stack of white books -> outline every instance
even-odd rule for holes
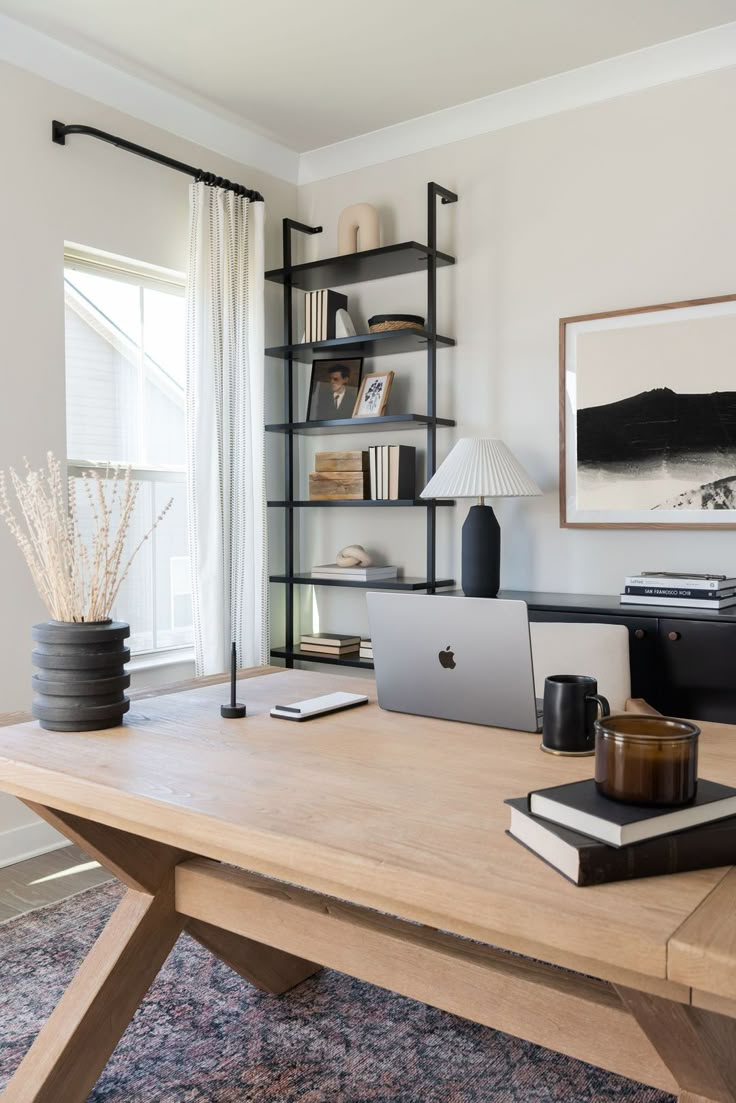
[[[639,576],[626,576],[624,590],[620,597],[621,603],[638,605],[671,606],[685,608],[719,610],[736,605],[736,578],[720,575],[685,572],[678,574],[663,572],[642,572]]]
[[[363,638],[360,642],[359,657],[362,659],[373,660],[373,649],[372,640]]]
[[[323,565],[319,565],[312,568],[311,575],[316,578],[337,579],[359,582],[368,582],[396,578],[398,574],[398,568],[394,566],[365,566],[343,567],[334,563]]]

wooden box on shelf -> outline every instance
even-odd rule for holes
[[[354,472],[315,472],[309,474],[309,500],[362,500],[368,497],[367,490],[367,477],[362,471]]]
[[[318,452],[315,456],[315,472],[368,472],[368,452],[359,450],[353,451],[336,451]]]
[[[309,492],[310,500],[362,500],[369,496],[368,454],[363,451],[319,452],[315,458],[316,471],[309,475]]]

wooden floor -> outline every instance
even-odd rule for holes
[[[0,869],[0,923],[32,910],[57,902],[83,890],[111,880],[111,875],[96,863],[92,863],[87,855],[75,845],[70,845],[46,854]]]

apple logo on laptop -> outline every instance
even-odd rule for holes
[[[454,657],[454,653],[448,644],[446,650],[440,651],[438,655],[440,665],[445,669],[455,669],[456,665]]]

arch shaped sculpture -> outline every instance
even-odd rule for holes
[[[363,202],[354,204],[344,209],[338,219],[338,255],[346,255],[379,247],[379,219],[377,209],[368,203]]]

